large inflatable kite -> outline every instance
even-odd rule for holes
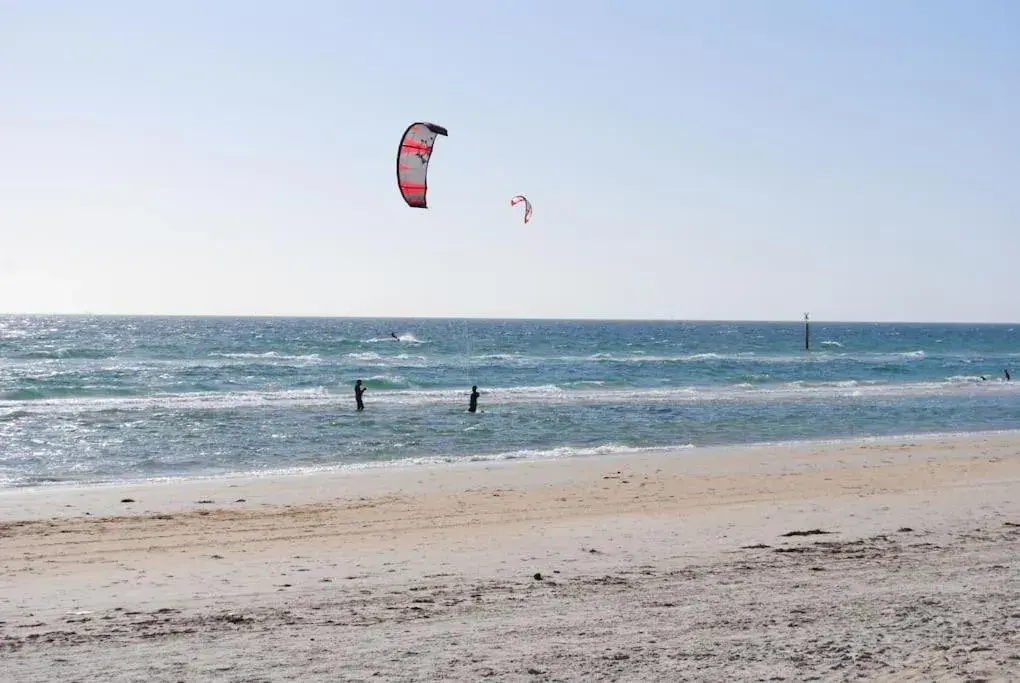
[[[448,132],[446,128],[428,122],[416,122],[407,127],[401,138],[397,158],[397,179],[400,192],[404,200],[412,208],[427,208],[426,194],[428,189],[427,174],[430,158],[437,135],[447,136]]]
[[[510,205],[514,206],[522,202],[525,204],[524,223],[526,224],[530,221],[532,214],[532,206],[529,200],[522,195],[517,195],[510,199]]]

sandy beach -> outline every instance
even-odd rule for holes
[[[6,491],[0,494],[0,649],[4,681],[354,681],[485,680],[530,681],[772,680],[1020,681],[1020,434],[977,435],[694,450],[527,462],[473,463],[280,476]]]

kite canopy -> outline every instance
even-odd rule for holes
[[[397,158],[397,176],[398,186],[403,198],[408,205],[415,208],[427,208],[426,196],[427,192],[427,171],[435,140],[438,135],[448,136],[448,132],[446,128],[428,122],[416,122],[407,127],[401,138]]]
[[[532,206],[529,200],[522,195],[517,195],[510,199],[510,205],[514,206],[519,203],[523,202],[525,204],[524,223],[526,224],[530,221],[532,214]]]

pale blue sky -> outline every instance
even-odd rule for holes
[[[145,2],[5,0],[0,5],[0,308],[8,312],[796,319],[807,309],[818,319],[1019,321],[1020,222],[1020,5],[1009,0],[747,1],[514,2]],[[395,187],[395,151],[401,131],[416,119],[449,127],[433,152],[428,211],[406,208]],[[536,210],[529,226],[507,202],[516,192],[528,195]]]

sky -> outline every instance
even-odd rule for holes
[[[815,320],[1020,322],[1015,260],[1020,249],[1020,6],[1010,0],[858,0],[851,3],[651,0],[486,2],[182,0],[149,2],[6,0],[0,3],[0,312],[23,313],[650,318],[709,320],[797,320],[808,310]],[[414,120],[447,126],[430,159],[428,210],[408,208],[396,190],[395,159],[400,133]],[[519,192],[531,198],[535,215],[528,225],[508,199]]]

